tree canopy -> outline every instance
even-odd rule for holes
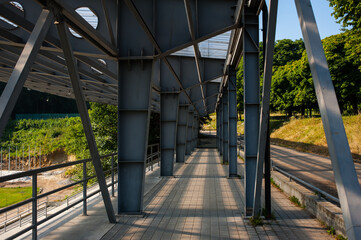
[[[345,27],[351,27],[354,29],[361,29],[361,2],[358,0],[327,0],[330,2],[330,6],[333,7],[334,12],[332,14],[336,19],[338,23],[340,23]]]

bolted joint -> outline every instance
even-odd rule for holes
[[[45,8],[50,10],[53,13],[54,17],[54,24],[56,24],[56,25],[61,23],[65,20],[64,19],[62,12],[62,9],[55,1],[51,0],[46,0],[46,6]]]

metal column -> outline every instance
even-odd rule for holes
[[[220,140],[220,136],[219,129],[220,128],[219,123],[219,106],[216,110],[216,142],[217,150],[220,151],[219,144]]]
[[[198,118],[195,114],[194,117],[193,122],[194,120],[193,127],[193,132],[192,147],[192,151],[197,147],[198,135],[199,127],[199,123]]]
[[[228,109],[229,121],[228,125],[229,145],[228,155],[229,165],[229,177],[237,177],[237,121],[237,110],[236,87],[236,70],[234,66],[228,66],[228,73],[229,71],[228,80]]]
[[[318,30],[313,13],[311,4],[309,0],[295,0],[297,10],[311,70],[319,107],[326,137],[330,156],[332,163],[335,179],[346,229],[348,239],[361,239],[361,216],[360,212],[361,206],[361,192],[348,142],[334,88],[332,82]]]
[[[80,116],[87,141],[92,161],[96,174],[98,180],[99,186],[103,199],[106,211],[108,216],[109,222],[116,223],[115,215],[108,190],[99,154],[95,140],[94,134],[92,129],[85,98],[80,80],[77,65],[73,53],[69,39],[69,31],[65,23],[62,19],[57,19],[59,23],[56,24],[58,33],[66,64],[70,78],[77,106]],[[56,12],[55,14],[57,17],[58,15]]]
[[[219,107],[220,111],[219,116],[220,120],[219,121],[219,128],[220,126],[219,132],[220,136],[219,145],[219,152],[221,157],[223,154],[223,95],[221,99],[220,98]]]
[[[137,62],[133,62],[130,70],[127,62],[119,61],[119,68],[118,107],[118,163],[119,167],[118,176],[118,214],[140,214],[143,210],[143,198],[145,175],[145,165],[147,150],[149,126],[151,98],[151,87],[152,69],[156,72],[159,68],[156,61],[152,62],[146,61],[143,63]]]
[[[253,8],[245,7],[243,15],[244,28],[243,41],[244,77],[244,146],[245,168],[245,212],[246,216],[251,216],[253,208],[254,190],[256,171],[257,158],[259,123],[259,90],[260,86],[259,81],[259,20],[257,14],[256,16],[257,9]]]
[[[229,132],[228,125],[229,116],[228,101],[228,90],[226,85],[223,89],[222,101],[223,105],[223,119],[222,117],[223,123],[223,128],[222,126],[223,132],[223,152],[222,150],[223,156],[223,163],[228,163],[228,159],[229,143],[229,135],[228,130]]]
[[[186,151],[186,155],[191,155],[192,151],[192,141],[193,125],[193,111],[189,111],[188,114],[188,118],[187,135]]]
[[[266,154],[269,124],[269,112],[270,102],[271,82],[272,78],[273,56],[274,45],[276,29],[277,10],[278,4],[278,0],[271,0],[269,8],[270,13],[269,16],[267,38],[265,45],[265,54],[264,75],[263,88],[262,101],[261,116],[259,134],[256,177],[255,185],[253,217],[261,214],[261,194],[263,174],[263,170],[264,162]]]
[[[181,162],[182,164],[185,160],[186,147],[187,135],[188,112],[188,110],[189,106],[187,105],[181,104],[179,105],[178,116],[177,139],[176,144],[176,162]]]
[[[161,153],[161,165],[160,176],[173,176],[174,158],[175,149],[176,141],[177,127],[178,113],[179,97],[179,93],[165,92],[169,89],[165,89],[162,85],[161,102],[161,137],[160,141]],[[163,84],[163,80],[161,77],[161,85]],[[168,81],[165,78],[164,81]]]
[[[43,9],[39,17],[19,58],[3,91],[0,98],[0,138],[1,136],[20,94],[26,80],[39,50],[51,24],[53,19],[53,15],[51,14],[49,10]]]

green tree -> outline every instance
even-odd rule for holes
[[[330,2],[330,6],[333,7],[334,11],[332,14],[336,19],[338,23],[343,23],[341,24],[345,27],[351,27],[354,29],[361,29],[361,2],[358,0],[327,0]]]

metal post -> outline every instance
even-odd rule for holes
[[[111,169],[112,167],[111,174],[111,180],[112,184],[110,185],[112,185],[111,189],[112,195],[113,198],[115,196],[114,185],[114,156],[112,156],[111,159]]]
[[[262,103],[259,134],[258,140],[257,163],[256,171],[255,188],[254,195],[253,212],[253,216],[258,216],[261,212],[261,194],[264,162],[266,154],[267,144],[267,137],[268,131],[270,99],[271,85],[272,76],[273,58],[274,43],[275,39],[276,27],[277,12],[278,4],[278,0],[270,0],[269,12],[270,10],[267,30],[267,39],[265,45],[265,52],[264,77],[263,86]]]
[[[0,137],[1,137],[12,111],[15,105],[23,87],[27,77],[29,73],[37,55],[39,49],[46,35],[51,24],[53,18],[49,10],[43,9],[36,23],[22,52],[2,93],[0,99]]]
[[[176,162],[184,163],[185,159],[186,147],[187,134],[188,114],[188,110],[189,106],[188,105],[180,104],[179,106],[178,121],[177,136],[176,155]]]
[[[2,176],[3,164],[3,160],[2,147],[1,148],[1,171],[0,176]]]
[[[360,212],[361,206],[361,191],[344,127],[341,114],[332,82],[328,67],[311,4],[309,0],[295,0],[297,10],[304,40],[318,102],[331,159],[339,198],[345,224],[346,232],[349,239],[361,239],[361,216]]]
[[[18,166],[18,156],[17,151],[17,147],[16,145],[16,149],[15,160],[15,169],[13,170],[17,170]]]
[[[253,204],[257,159],[258,143],[259,121],[259,91],[260,86],[259,81],[259,19],[256,13],[258,9],[245,6],[243,10],[243,21],[244,25],[243,44],[244,80],[244,146],[245,168],[245,212],[246,216],[250,216],[253,211]]]
[[[237,107],[236,86],[236,71],[235,66],[228,66],[229,75],[228,76],[228,112],[229,124],[228,122],[229,145],[229,152],[228,156],[229,164],[229,177],[237,177],[237,121]]]
[[[186,151],[186,155],[191,155],[192,151],[192,139],[193,123],[193,111],[189,111],[188,114],[188,119],[187,136]]]
[[[143,211],[143,199],[147,151],[151,101],[151,95],[152,73],[160,69],[157,61],[132,62],[130,68],[127,62],[119,61],[118,102],[118,195],[118,214],[141,214]],[[119,37],[118,42],[123,42]]]
[[[228,163],[228,159],[229,143],[228,123],[229,117],[228,100],[228,90],[226,85],[224,88],[223,86],[223,93],[222,97],[223,107],[223,164]]]
[[[40,157],[39,160],[39,166],[41,169],[42,159],[41,147],[41,145],[39,148]]]
[[[83,215],[86,216],[87,214],[87,169],[86,164],[88,163],[84,162],[83,165]]]
[[[56,25],[61,45],[64,55],[74,94],[76,100],[77,106],[83,126],[85,134],[88,144],[94,167],[98,181],[100,190],[103,198],[104,203],[108,217],[110,223],[115,223],[116,220],[112,204],[110,198],[105,179],[99,154],[93,133],[82,87],[79,77],[77,66],[69,40],[68,34],[68,30],[65,23],[62,19],[57,19],[59,23]]]
[[[29,160],[28,163],[29,161],[28,170],[30,170],[31,161],[30,148],[30,144],[29,146],[29,150],[28,157]]]
[[[160,176],[173,176],[174,158],[175,146],[176,142],[177,126],[178,115],[179,95],[178,93],[170,92],[167,91],[173,91],[163,86],[163,84],[165,85],[164,81],[169,81],[169,79],[164,79],[161,77],[162,92],[161,95],[161,137],[160,141],[161,145],[161,163]]]
[[[219,102],[219,133],[219,155],[222,156],[223,154],[223,97],[222,97]]]
[[[193,121],[194,121],[193,124],[192,142],[192,150],[194,150],[197,146],[197,142],[198,134],[199,126],[198,117],[195,115],[194,114]]]
[[[12,170],[11,169],[11,165],[10,156],[10,147],[9,145],[8,158],[8,171]]]
[[[37,176],[35,173],[32,177],[32,239],[35,240],[37,239]]]

